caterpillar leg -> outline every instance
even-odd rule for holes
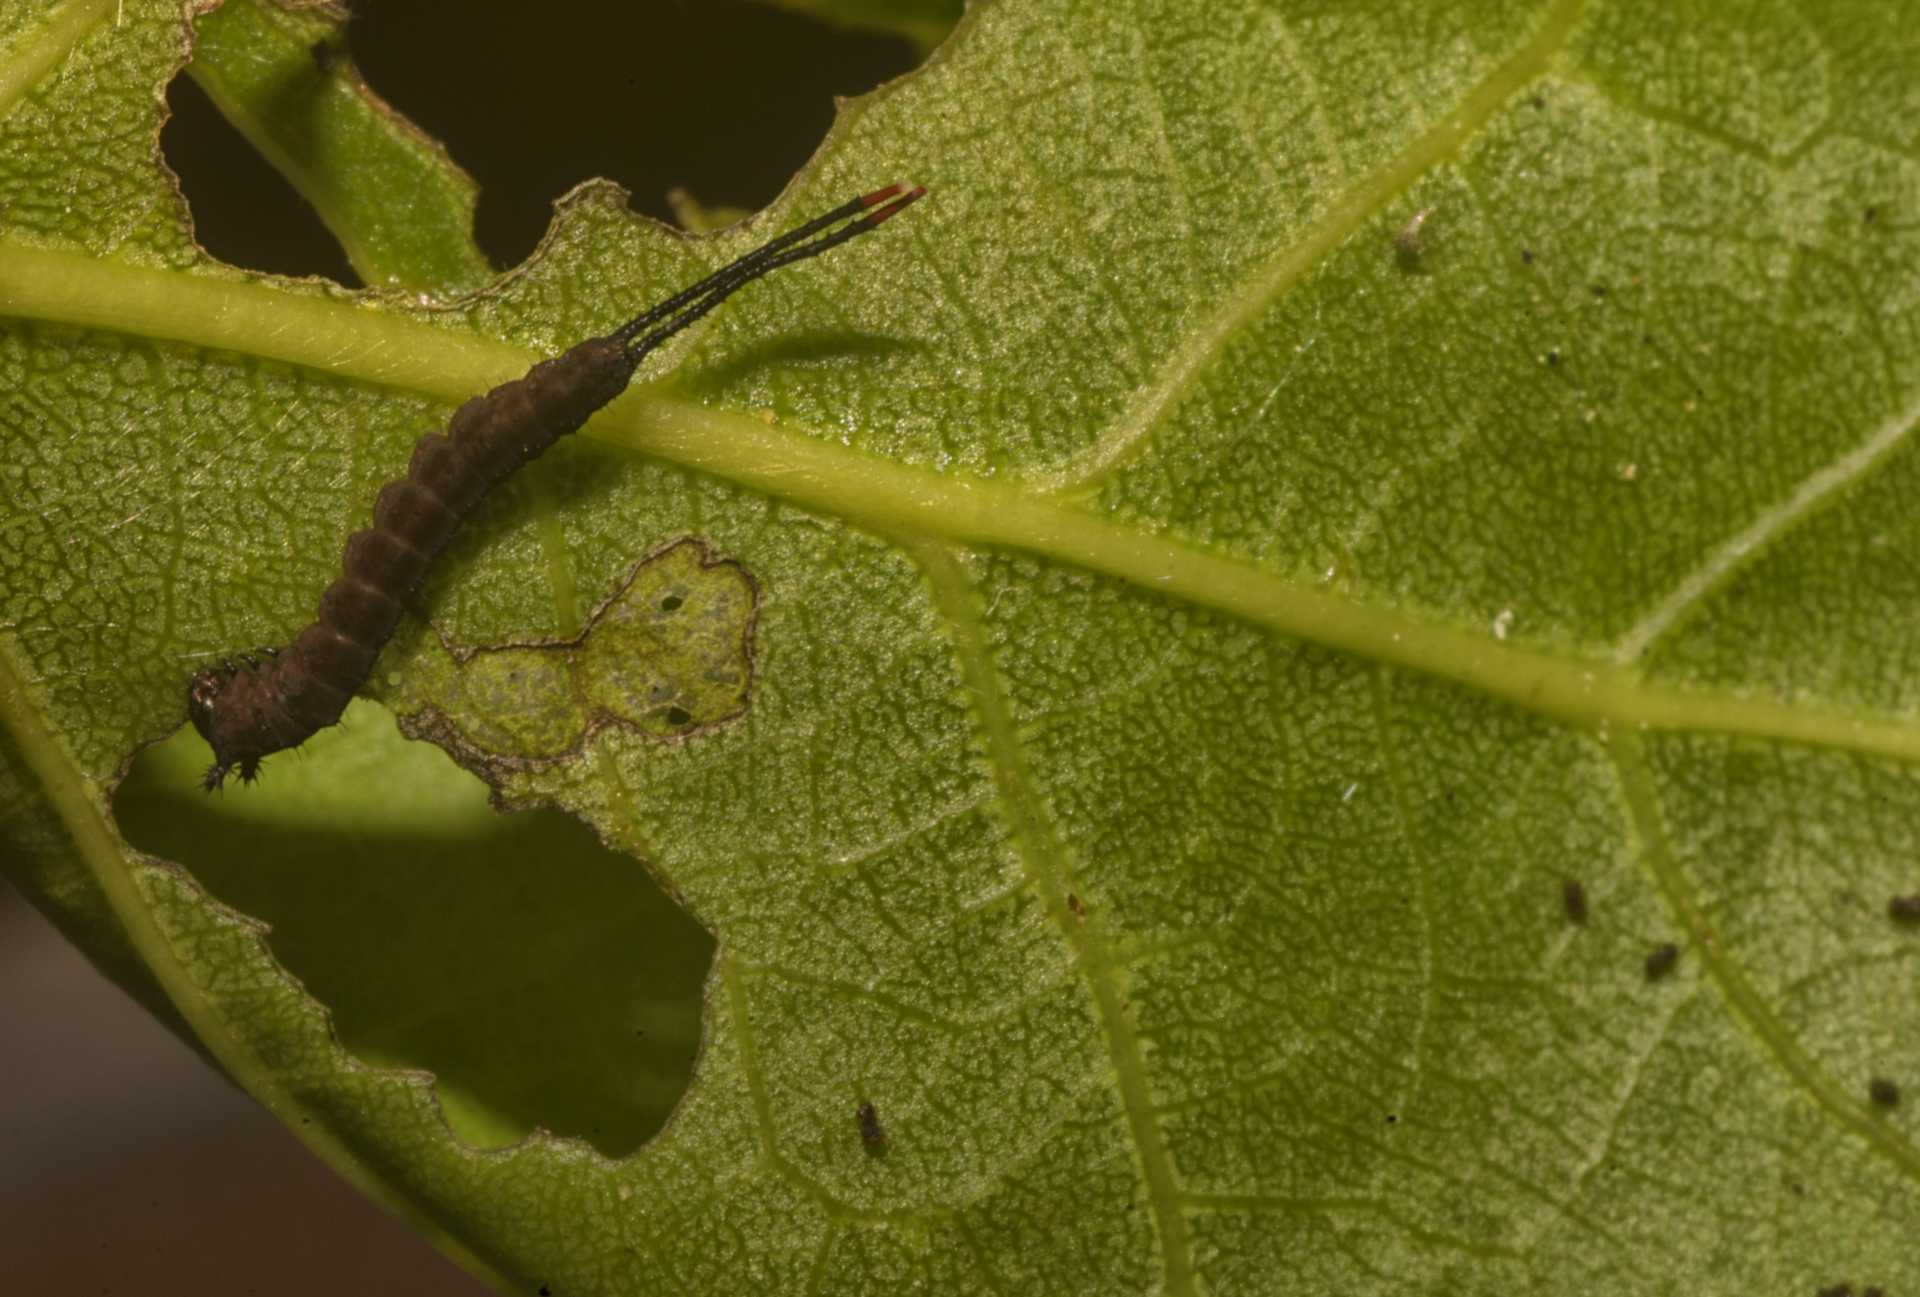
[[[257,780],[261,761],[260,757],[244,757],[235,762],[217,761],[207,769],[202,781],[203,789],[210,793],[221,788],[229,772],[236,772],[242,784],[250,784]]]

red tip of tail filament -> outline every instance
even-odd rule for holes
[[[861,202],[863,206],[871,207],[881,203],[886,204],[864,217],[861,223],[869,228],[882,223],[925,195],[925,187],[909,182],[900,182],[862,197]]]

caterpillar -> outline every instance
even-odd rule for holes
[[[431,563],[490,488],[545,451],[621,393],[644,358],[744,286],[777,269],[818,255],[882,224],[924,194],[922,186],[899,183],[865,194],[772,240],[652,307],[605,336],[591,338],[459,407],[445,429],[419,438],[405,474],[381,488],[374,502],[372,524],[347,540],[340,574],[322,594],[316,617],[283,648],[260,650],[197,672],[187,686],[188,718],[215,754],[202,785],[211,793],[236,769],[243,784],[256,780],[262,758],[300,744],[338,719],[367,676]]]

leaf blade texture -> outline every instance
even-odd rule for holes
[[[1909,1107],[1875,1108],[1868,1078],[1920,1072],[1915,936],[1887,918],[1887,897],[1912,892],[1920,811],[1912,651],[1916,284],[1915,48],[1875,6],[1544,4],[1373,7],[978,4],[920,72],[851,105],[794,189],[749,226],[691,242],[636,222],[605,186],[575,192],[536,259],[484,293],[435,307],[243,275],[200,256],[150,146],[156,91],[186,50],[178,11],[134,1],[0,10],[0,391],[9,392],[0,593],[0,793],[8,876],[332,1160],[509,1291],[1168,1292],[1810,1291],[1840,1281],[1911,1287],[1920,1172]],[[493,507],[422,594],[427,618],[381,659],[376,696],[421,731],[451,706],[470,655],[598,633],[594,613],[657,547],[694,537],[752,577],[752,685],[744,709],[682,738],[606,727],[573,758],[488,767],[503,802],[563,807],[671,890],[715,940],[691,1085],[655,1139],[622,1158],[544,1129],[492,1151],[454,1133],[428,1076],[356,1062],[261,929],[215,901],[193,869],[129,848],[110,794],[130,754],[178,726],[187,665],[299,626],[403,447],[464,399],[840,197],[910,173],[931,196],[883,234],[744,295]],[[1565,880],[1583,883],[1586,923],[1564,916]]]

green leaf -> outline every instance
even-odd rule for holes
[[[198,20],[191,73],[220,110],[315,208],[324,223],[339,238],[355,271],[370,285],[440,291],[478,288],[494,276],[471,236],[476,187],[436,143],[426,138],[371,92],[354,67],[344,24],[318,9],[286,10],[260,0],[230,0]]]
[[[156,93],[186,48],[166,3],[0,6],[0,822],[9,876],[331,1161],[508,1292],[1752,1293],[1920,1284],[1914,1104],[1875,1104],[1870,1078],[1920,1085],[1920,933],[1889,916],[1889,897],[1920,890],[1920,673],[1914,661],[1920,252],[1920,52],[1906,6],[1575,4],[1357,7],[980,4],[921,72],[855,104],[774,214],[692,242],[633,219],[607,186],[576,192],[535,260],[482,295],[447,307],[247,276],[206,261],[151,150]],[[251,788],[199,798],[190,739],[129,756],[177,729],[192,665],[296,630],[379,486],[454,405],[836,200],[908,174],[930,197],[875,237],[754,286],[476,516],[367,691],[541,819],[492,816],[436,748],[397,745],[370,704]],[[654,874],[715,942],[642,892]],[[668,1039],[657,1053],[620,1037],[639,1013]]]
[[[762,0],[767,3],[852,29],[892,33],[905,37],[927,50],[931,50],[950,33],[964,10],[964,0]]]
[[[731,207],[706,205],[684,188],[676,187],[667,191],[667,201],[679,226],[690,233],[707,234],[718,232],[750,215],[748,211]]]

